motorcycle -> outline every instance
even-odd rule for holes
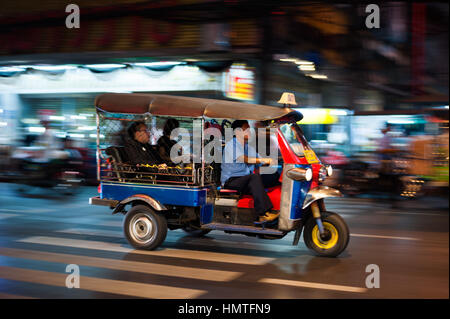
[[[343,193],[349,196],[355,196],[363,194],[388,193],[391,199],[398,198],[418,198],[422,193],[425,182],[424,178],[408,173],[411,162],[407,154],[403,152],[396,152],[391,156],[380,161],[364,161],[356,160],[349,163],[342,168],[342,173],[340,177],[339,188]]]
[[[13,156],[15,164],[15,171],[12,177],[12,181],[16,184],[15,191],[22,195],[31,195],[40,189],[52,190],[55,194],[64,195],[73,195],[84,180],[80,170],[82,163],[79,157],[75,156],[71,150],[64,150],[52,151],[52,158],[43,158],[39,156],[43,151],[38,147],[24,147],[18,149]]]

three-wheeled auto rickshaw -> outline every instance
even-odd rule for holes
[[[321,185],[326,178],[332,174],[332,168],[321,163],[307,142],[298,123],[303,118],[302,114],[288,107],[278,107],[219,100],[152,94],[116,93],[105,93],[96,98],[95,103],[97,114],[97,173],[100,184],[98,190],[99,196],[90,198],[90,204],[108,206],[113,210],[113,214],[124,214],[124,234],[129,243],[137,249],[155,249],[163,243],[168,230],[181,229],[194,235],[204,235],[213,230],[258,237],[264,239],[280,239],[291,231],[295,232],[293,244],[298,244],[302,231],[306,246],[320,256],[337,256],[345,250],[349,241],[349,230],[344,220],[337,214],[326,210],[324,199],[328,197],[341,197],[341,193],[337,190]],[[223,187],[218,180],[221,164],[207,159],[211,148],[207,148],[212,136],[207,134],[208,123],[220,121],[230,121],[240,119],[256,123],[274,134],[277,148],[279,184],[266,189],[278,218],[272,222],[255,224],[254,209],[253,197]],[[153,135],[158,134],[158,127],[169,118],[177,118],[186,135],[180,138],[192,138],[186,152],[196,153],[189,157],[189,162],[161,166],[146,163],[132,165],[122,145],[118,145],[117,138],[131,122],[141,121],[147,124]]]

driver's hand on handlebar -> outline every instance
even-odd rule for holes
[[[163,163],[164,164],[160,164],[156,167],[158,167],[158,169],[167,169],[167,164]]]
[[[261,159],[262,165],[267,166],[272,166],[274,161],[273,160],[272,158],[263,158]]]

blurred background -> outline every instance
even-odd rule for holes
[[[300,110],[305,117],[301,124],[307,138],[323,162],[334,165],[337,173],[328,183],[341,189],[349,196],[384,193],[412,197],[429,193],[448,196],[448,69],[448,3],[388,2],[380,4],[379,28],[367,28],[367,4],[305,1],[185,0],[157,1],[133,0],[78,0],[80,28],[66,28],[66,18],[71,14],[63,1],[2,1],[0,16],[0,181],[22,184],[68,188],[79,184],[96,185],[95,156],[96,128],[93,103],[96,95],[105,92],[149,92],[232,100],[276,106],[282,92],[294,92]],[[388,175],[395,175],[391,188],[378,182]]]
[[[182,299],[201,298],[260,298],[270,303],[275,299],[346,298],[449,298],[449,154],[449,44],[448,40],[449,2],[379,1],[379,28],[375,9],[368,9],[369,2],[344,1],[254,0],[0,0],[0,298],[178,298]],[[345,252],[336,259],[314,256],[303,243],[293,247],[294,232],[277,241],[213,232],[200,239],[180,229],[169,232],[161,249],[151,252],[134,251],[124,240],[122,214],[112,215],[108,207],[88,205],[88,199],[97,195],[95,96],[105,92],[146,92],[219,99],[277,106],[283,91],[295,94],[298,109],[305,115],[300,128],[322,162],[333,166],[333,174],[323,182],[344,192],[345,198],[326,198],[327,210],[339,213],[349,226],[351,239]],[[81,265],[81,289],[67,289],[68,266]],[[367,281],[376,273],[382,274],[380,289],[368,289]],[[152,132],[153,144],[162,133],[158,123]],[[380,270],[370,274],[367,266],[379,266]],[[79,9],[79,27],[69,28],[77,23],[75,8]],[[119,138],[126,127],[116,127]],[[208,123],[213,127],[225,123]]]

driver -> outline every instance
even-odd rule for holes
[[[261,158],[253,147],[248,144],[250,137],[249,123],[245,120],[237,120],[232,123],[232,128],[234,132],[234,137],[226,143],[223,154],[223,158],[221,166],[221,182],[224,188],[237,190],[240,193],[253,195],[255,212],[258,217],[258,222],[263,222],[272,221],[279,217],[279,213],[271,213],[270,211],[273,207],[270,199],[266,192],[261,176],[253,173],[255,166],[259,164],[268,165],[272,165],[272,158]]]

